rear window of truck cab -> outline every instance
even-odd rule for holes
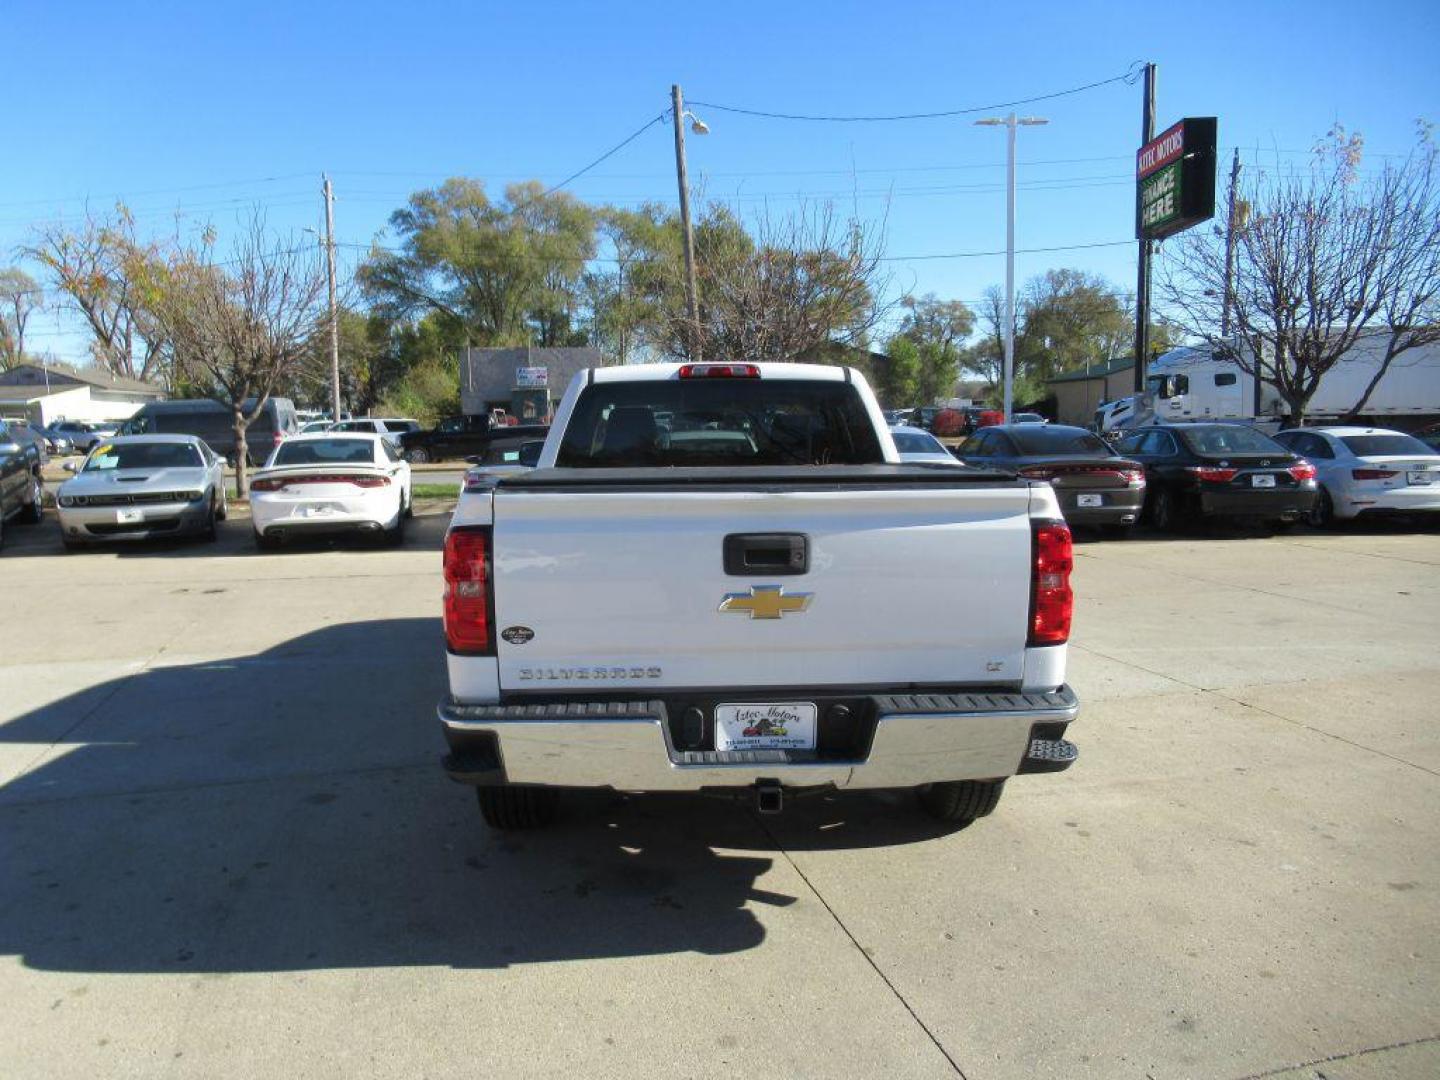
[[[883,463],[884,457],[877,435],[857,389],[850,383],[776,379],[713,379],[595,383],[582,390],[555,461],[558,467],[606,467],[850,465]]]

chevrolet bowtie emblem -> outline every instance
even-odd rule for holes
[[[813,593],[801,593],[786,595],[783,586],[751,586],[747,593],[727,593],[719,606],[719,612],[748,613],[751,619],[780,619],[786,614],[805,612],[813,599]]]

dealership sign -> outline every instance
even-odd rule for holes
[[[548,385],[548,369],[544,367],[518,367],[516,371],[515,387],[524,389],[543,388]]]
[[[1136,234],[1138,239],[1158,241],[1214,216],[1217,120],[1213,117],[1184,118],[1137,151],[1136,170],[1137,181]]]

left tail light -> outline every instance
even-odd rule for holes
[[[443,620],[447,644],[452,652],[464,655],[494,655],[492,586],[490,549],[491,531],[487,528],[455,528],[448,533],[445,542],[443,562],[444,571]]]
[[[1062,521],[1032,521],[1032,565],[1030,623],[1027,645],[1031,647],[1059,645],[1068,641],[1073,615],[1073,593],[1069,582],[1073,563],[1073,548],[1071,532]]]

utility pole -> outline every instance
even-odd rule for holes
[[[672,105],[677,175],[686,277],[688,311],[690,322],[690,360],[697,361],[702,359],[701,330],[696,280],[693,231],[690,213],[684,130],[684,111],[681,87],[675,83],[672,87]]]
[[[331,363],[332,419],[337,424],[341,418],[341,401],[339,371],[339,336],[336,286],[335,244],[333,234],[333,190],[328,175],[322,174],[326,224],[326,246],[328,281],[329,327]]]
[[[1007,216],[1005,321],[1003,339],[1003,412],[1005,424],[1011,421],[1013,406],[1015,315],[1014,263],[1015,251],[1016,185],[1016,132],[1018,126],[1034,126],[1048,124],[1048,119],[1036,117],[1019,117],[1012,111],[1007,117],[982,119],[974,122],[977,126],[1005,126],[1007,130]]]
[[[1151,241],[1142,237],[1139,241],[1136,300],[1136,319],[1134,345],[1134,374],[1133,387],[1136,394],[1144,391],[1149,348]],[[1142,108],[1142,147],[1155,137],[1155,120],[1156,64],[1147,62],[1144,69],[1144,84]]]
[[[1235,233],[1237,225],[1237,192],[1241,169],[1240,153],[1237,146],[1234,151],[1229,184],[1223,294],[1222,303],[1221,338],[1228,341],[1233,294],[1233,281],[1235,254]]]

